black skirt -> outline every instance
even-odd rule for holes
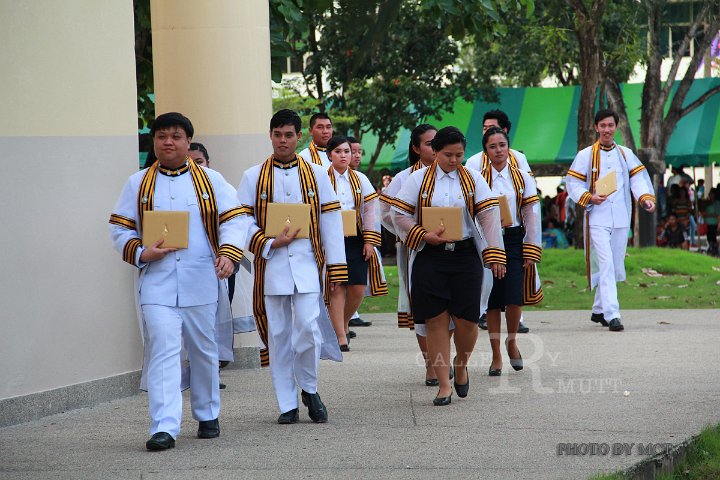
[[[364,244],[362,236],[355,236],[353,237],[345,237],[345,251],[348,270],[348,282],[343,283],[349,285],[367,285],[368,269],[368,262],[364,260],[363,251]]]
[[[472,238],[459,242],[455,242],[455,251],[446,250],[444,245],[434,246],[426,244],[416,256],[412,266],[411,283],[411,301],[414,323],[424,324],[426,320],[447,311],[455,318],[460,318],[477,323],[480,315],[480,294],[483,274],[481,261]]]
[[[502,309],[508,305],[513,305],[522,306],[523,302],[524,274],[522,248],[524,233],[523,227],[513,227],[505,230],[503,238],[506,255],[506,273],[503,279],[494,278],[492,290],[488,302],[488,310]]]

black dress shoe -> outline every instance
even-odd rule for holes
[[[219,383],[219,389],[226,389],[226,384],[223,383]]]
[[[518,359],[513,359],[510,355],[509,351],[508,350],[508,355],[510,359],[510,364],[512,368],[516,371],[518,371],[522,370],[524,366],[522,356],[520,355]],[[506,351],[507,349],[508,341],[507,337],[505,341],[506,347]],[[520,353],[519,350],[518,348],[518,353]]]
[[[449,378],[451,381],[454,377],[454,367],[452,366],[450,366],[449,373]]]
[[[157,432],[146,442],[146,446],[147,450],[154,451],[158,451],[170,449],[175,447],[175,441],[173,437],[168,433],[164,432]]]
[[[439,381],[436,377],[435,379],[425,379],[425,386],[431,387],[433,386],[437,386],[439,385]]]
[[[230,361],[219,361],[219,368],[221,369],[227,367],[228,364],[229,366]]]
[[[451,404],[451,400],[452,394],[446,397],[436,397],[433,401],[433,405],[436,406],[444,406],[449,405]]]
[[[327,422],[328,418],[327,410],[318,393],[311,394],[302,390],[301,395],[302,403],[308,407],[308,414],[312,421],[316,423],[323,423]]]
[[[486,318],[486,314],[484,314],[480,317],[478,325],[480,329],[484,330],[488,330]]]
[[[591,321],[595,323],[600,323],[603,327],[607,327],[609,326],[608,322],[604,319],[604,315],[601,313],[592,313],[591,316]]]
[[[220,433],[219,421],[216,417],[216,419],[207,421],[200,421],[197,433],[197,437],[204,439],[215,438],[219,437]]]
[[[357,336],[357,334],[353,331],[348,331],[347,335],[346,333],[347,338],[356,338]]]
[[[283,413],[278,417],[277,424],[291,424],[298,423],[299,419],[299,412],[298,408],[296,408]]]
[[[623,331],[624,327],[621,322],[619,318],[615,318],[610,321],[608,325],[610,331]]]
[[[340,345],[340,351],[343,352],[350,352],[350,349],[348,344],[344,344],[346,345]]]
[[[530,329],[521,321],[519,324],[518,331],[518,333],[523,333],[521,334],[529,333]]]
[[[454,387],[458,397],[463,398],[467,397],[469,390],[469,373],[467,373],[467,367],[465,367],[467,375],[468,375],[468,382],[462,385],[455,382],[454,383]]]
[[[372,322],[368,321],[365,321],[358,317],[359,318],[354,318],[349,320],[349,326],[356,327],[368,327],[372,325]]]
[[[488,376],[494,377],[497,376],[501,376],[502,372],[502,370],[501,368],[495,369],[492,368],[492,364],[489,368],[489,371]]]

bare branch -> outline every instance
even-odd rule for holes
[[[694,21],[673,58],[673,62],[667,77],[666,83],[663,89],[661,98],[667,99],[671,91],[682,59],[689,47],[690,43],[694,38],[701,24],[706,20],[706,16],[709,14],[710,2],[705,2],[699,14],[695,17]]]
[[[680,119],[690,113],[697,108],[711,97],[720,91],[720,85],[716,85],[716,86],[712,88],[704,93],[697,99],[684,108],[680,111],[679,115]]]

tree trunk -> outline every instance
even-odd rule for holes
[[[594,117],[594,111],[597,92],[601,77],[601,70],[599,40],[599,31],[605,4],[605,0],[594,0],[589,9],[584,0],[568,0],[575,13],[575,33],[579,43],[580,57],[579,67],[580,73],[581,95],[578,113],[578,128],[577,133],[578,151],[590,145],[595,142]]]
[[[371,158],[366,171],[366,175],[369,176],[373,171],[376,162],[385,143],[383,140],[378,140],[378,143],[374,152]]]
[[[636,146],[632,130],[630,127],[627,115],[627,109],[619,85],[616,81],[609,79],[605,79],[605,89],[609,106],[613,110],[619,115],[620,119],[618,128],[620,131],[623,138],[623,145],[629,148],[635,152],[637,152]]]

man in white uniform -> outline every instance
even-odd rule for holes
[[[485,113],[483,120],[482,130],[483,136],[490,127],[497,127],[503,129],[508,136],[511,129],[511,123],[506,113],[501,110],[492,110]],[[487,304],[490,292],[492,288],[492,276],[490,271],[486,269],[484,273],[483,280],[484,287],[482,297],[481,308],[482,316],[479,323],[480,328],[487,330],[486,317]],[[508,163],[512,166],[527,172],[534,179],[533,174],[526,157],[522,152],[511,148],[509,152],[509,156]],[[482,151],[468,158],[465,164],[466,167],[481,171],[485,170],[490,171],[490,161],[484,151]],[[529,333],[529,328],[524,323],[524,315],[521,314],[518,333]]]
[[[333,135],[333,128],[331,120],[327,113],[322,112],[311,115],[310,124],[308,131],[311,137],[311,141],[308,147],[299,152],[301,157],[310,163],[323,166],[327,170],[331,163],[328,158],[326,150],[327,143]]]
[[[220,435],[219,423],[220,399],[216,326],[220,304],[228,315],[228,326],[232,325],[224,279],[234,272],[242,257],[248,218],[237,202],[234,189],[215,171],[199,166],[187,155],[193,131],[192,123],[181,114],[172,112],[158,116],[151,129],[157,161],[129,178],[110,218],[110,233],[114,246],[123,256],[124,260],[139,269],[138,300],[142,316],[145,350],[144,376],[146,380],[150,406],[150,438],[146,443],[147,450],[164,450],[174,447],[182,419],[181,366],[181,349],[186,348],[191,371],[189,382],[193,417],[199,421],[198,438],[213,438]],[[186,249],[164,248],[161,240],[143,248],[141,240],[144,214],[153,211],[189,211],[188,244]]]
[[[610,331],[624,331],[621,319],[616,282],[625,280],[624,260],[631,218],[632,198],[636,199],[645,210],[651,213],[655,210],[655,199],[653,187],[646,169],[631,150],[614,143],[614,136],[617,129],[618,115],[610,110],[599,110],[595,116],[595,129],[599,137],[596,143],[578,152],[568,172],[566,179],[568,191],[571,198],[585,209],[585,253],[589,287],[597,288],[591,316],[592,321],[609,327]],[[616,175],[616,191],[606,196],[595,194],[596,181],[613,171]]]
[[[274,153],[262,163],[246,170],[237,193],[243,208],[253,212],[248,235],[249,250],[254,254],[254,282],[253,309],[259,335],[265,346],[261,351],[261,364],[270,365],[272,380],[280,413],[278,424],[298,423],[298,386],[301,391],[302,403],[307,406],[311,420],[317,423],[327,422],[328,416],[326,408],[317,392],[319,360],[323,358],[342,360],[338,340],[327,313],[323,297],[325,273],[330,291],[338,283],[348,280],[340,205],[325,168],[305,161],[294,152],[301,134],[301,119],[293,110],[280,110],[270,120],[270,137]],[[311,213],[308,238],[296,238],[300,230],[287,228],[274,238],[266,236],[268,203],[309,204]]]

